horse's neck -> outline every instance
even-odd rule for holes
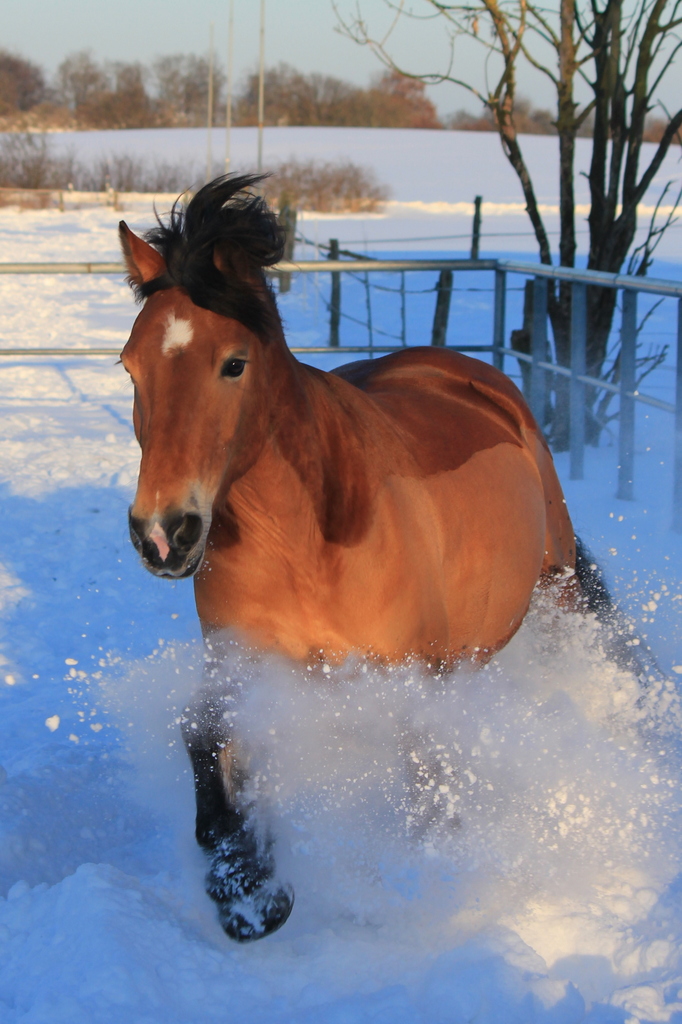
[[[365,532],[377,482],[378,463],[365,408],[366,401],[352,385],[295,362],[288,368],[286,386],[277,395],[271,431],[256,462],[248,473],[233,486],[231,500],[239,519],[243,519],[245,528],[256,528],[257,520],[281,531],[283,539],[290,534],[300,537],[302,529],[312,542],[316,536],[320,543],[354,544]]]

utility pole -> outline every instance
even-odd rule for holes
[[[213,175],[212,146],[213,102],[213,88],[214,84],[213,77],[213,39],[214,25],[210,22],[209,35],[208,83],[207,122],[207,152],[206,183],[210,181]]]
[[[227,87],[226,122],[225,163],[225,174],[229,173],[231,157],[231,142],[232,108],[233,72],[233,24],[234,0],[230,0],[229,11],[228,40],[228,59],[227,64],[228,68]]]
[[[261,0],[260,7],[260,37],[259,70],[258,113],[258,144],[257,167],[259,174],[262,170],[262,154],[264,110],[264,61],[265,39],[265,0]]]

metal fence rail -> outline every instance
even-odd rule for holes
[[[125,273],[126,269],[122,263],[116,262],[56,262],[52,263],[38,262],[23,262],[21,263],[0,263],[0,274],[111,274]]]
[[[331,274],[333,296],[328,306],[330,317],[330,345],[313,347],[293,347],[292,351],[304,354],[375,354],[399,351],[405,344],[405,272],[438,271],[439,279],[433,290],[436,297],[432,344],[469,352],[491,352],[494,365],[503,370],[505,357],[511,356],[530,365],[530,406],[539,423],[543,423],[548,373],[569,378],[570,418],[570,479],[582,479],[585,441],[585,387],[596,387],[619,395],[620,402],[618,498],[633,500],[635,421],[635,405],[639,402],[674,415],[673,529],[682,533],[682,285],[672,281],[521,262],[489,259],[336,259],[284,261],[270,269],[272,274]],[[677,324],[675,404],[640,393],[636,387],[637,297],[639,292],[676,299],[678,307]],[[445,345],[453,272],[486,271],[494,274],[493,327],[490,345]],[[613,384],[586,374],[587,286],[622,290],[620,384]],[[381,289],[400,292],[402,307],[401,345],[374,345],[374,333],[382,333],[372,326],[369,275],[379,272],[401,273],[401,289]],[[548,342],[547,317],[548,284],[549,280],[570,282],[572,310],[570,367],[547,361]],[[533,311],[530,354],[508,347],[505,337],[507,277],[510,273],[533,279]],[[369,345],[344,346],[339,343],[341,308],[340,274],[362,274],[367,298],[367,321],[357,321],[368,329]],[[126,268],[119,262],[89,262],[37,263],[0,263],[0,274],[121,274]],[[117,348],[14,348],[0,350],[0,357],[70,357],[119,355]]]

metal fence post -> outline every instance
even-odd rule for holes
[[[637,292],[626,288],[623,292],[620,361],[620,399],[618,488],[616,497],[623,500],[633,500],[635,420],[635,398],[628,396],[635,392],[636,367],[637,303]]]
[[[546,371],[539,366],[539,362],[547,360],[547,280],[539,276],[534,278],[533,297],[533,311],[531,349],[532,362],[531,367],[531,409],[541,429],[544,428],[546,391]]]
[[[470,253],[470,258],[476,261],[479,257],[481,222],[481,212],[482,196],[476,196],[474,200],[474,216],[472,230],[472,239]]]
[[[433,323],[431,345],[436,346],[445,346],[448,322],[451,294],[453,283],[453,270],[441,270],[436,288],[437,297]]]
[[[577,375],[586,375],[586,329],[587,303],[586,284],[573,282],[571,290],[571,367],[570,390],[570,480],[581,480],[584,476],[585,410],[585,384],[577,379]]]
[[[285,203],[282,207],[277,218],[284,233],[285,240],[284,245],[283,258],[289,262],[293,259],[295,244],[297,213],[296,209]],[[284,293],[289,292],[291,285],[291,274],[287,272],[282,272],[279,278],[279,292]]]
[[[374,354],[372,350],[374,345],[373,334],[371,299],[371,295],[369,279],[369,274],[365,271],[364,278],[366,303],[368,338],[368,342],[370,350],[369,354],[370,360]]]
[[[502,270],[495,270],[493,339],[493,364],[498,370],[504,371],[505,314],[506,308],[506,272]]]
[[[675,424],[674,447],[674,473],[673,496],[673,530],[682,533],[682,297],[678,302],[676,378]]]
[[[329,343],[330,347],[339,347],[339,333],[341,310],[341,274],[337,271],[331,271],[330,317],[330,326]],[[339,244],[338,239],[330,239],[329,248],[329,260],[339,260]]]

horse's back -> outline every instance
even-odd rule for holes
[[[443,398],[485,407],[488,403],[495,408],[497,416],[507,420],[513,431],[530,430],[537,432],[538,428],[520,392],[507,376],[488,364],[447,349],[432,347],[413,347],[378,359],[357,361],[338,368],[332,372],[371,396],[405,395],[420,396],[426,401]]]
[[[520,391],[507,376],[489,364],[446,349],[415,347],[374,360],[357,361],[338,368],[333,372],[371,397],[406,438],[416,461],[428,475],[446,472],[464,466],[480,454],[504,444],[511,446],[507,461],[510,473],[516,473],[518,462],[511,454],[513,448],[522,449],[537,471],[544,496],[546,524],[542,574],[550,574],[575,565],[574,534],[550,451]],[[494,473],[501,473],[498,460]]]

